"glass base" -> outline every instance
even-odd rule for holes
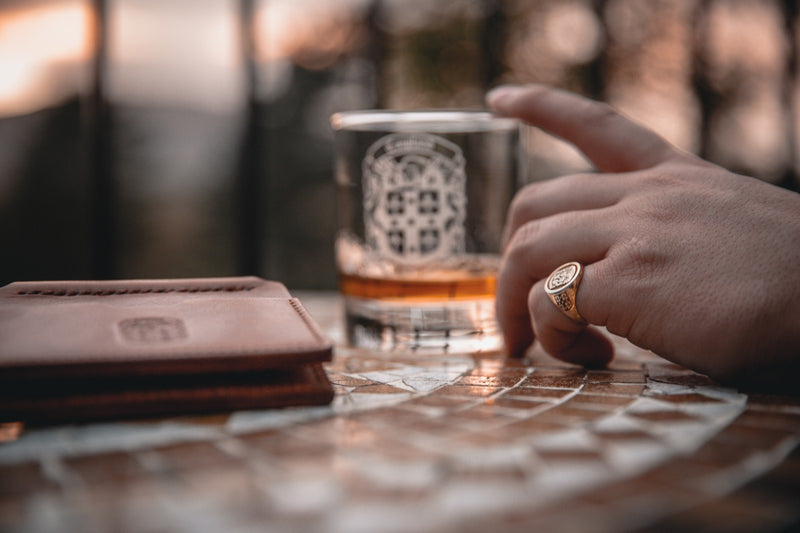
[[[496,352],[503,349],[502,336],[497,325],[493,299],[459,300],[436,302],[407,302],[345,297],[346,338],[352,346],[385,350],[403,350],[460,353]]]

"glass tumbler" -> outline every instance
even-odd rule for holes
[[[337,185],[339,221],[335,253],[340,290],[344,298],[347,339],[351,345],[384,349],[429,349],[457,352],[495,351],[502,348],[502,339],[495,319],[494,298],[503,226],[510,201],[518,186],[519,150],[519,123],[513,119],[496,117],[486,111],[375,111],[338,112],[330,118],[335,137],[335,177]]]

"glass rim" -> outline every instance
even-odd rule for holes
[[[479,125],[480,129],[491,130],[516,129],[519,125],[519,121],[514,118],[498,116],[485,109],[428,109],[406,110],[382,109],[344,111],[333,113],[330,118],[331,127],[335,130],[357,130],[362,127],[370,129],[384,124],[389,130],[393,127],[420,124],[436,124],[440,128],[446,125]]]

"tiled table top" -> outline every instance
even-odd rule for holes
[[[240,412],[222,416],[37,429],[0,446],[0,531],[230,531],[321,532],[468,531],[784,531],[800,525],[800,397],[750,395],[713,384],[708,379],[619,341],[617,358],[607,370],[588,371],[533,353],[529,361],[508,360],[498,355],[376,353],[337,346],[335,360],[326,367],[338,395],[330,407]],[[330,295],[301,294],[301,299],[330,336],[340,342],[338,300]]]

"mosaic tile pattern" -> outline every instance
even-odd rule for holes
[[[295,531],[328,532],[431,531],[583,531],[690,530],[723,531],[781,530],[798,523],[800,492],[800,399],[746,394],[714,385],[706,378],[619,342],[617,360],[606,370],[587,370],[563,364],[535,352],[524,362],[495,355],[480,356],[406,353],[373,353],[340,347],[326,369],[338,395],[329,407],[246,412],[222,416],[38,429],[0,446],[0,531]],[[308,309],[332,337],[340,340],[336,298],[304,294]],[[0,434],[10,439],[15,428],[0,426]]]

